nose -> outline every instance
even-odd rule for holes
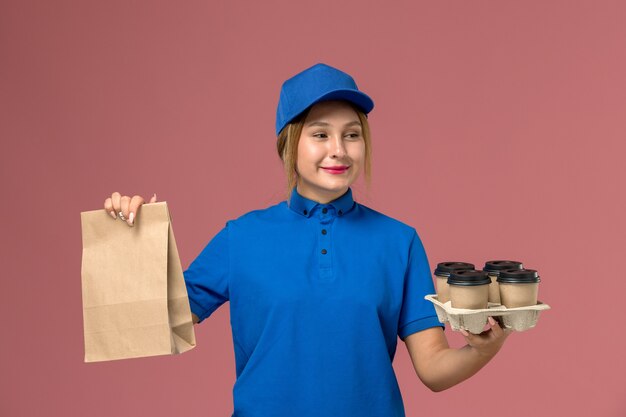
[[[330,142],[330,147],[331,147],[330,151],[331,157],[336,158],[342,158],[346,155],[346,151],[344,142],[342,137],[340,136],[334,136],[332,140],[328,142]]]

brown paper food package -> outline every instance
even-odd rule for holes
[[[81,272],[85,352],[85,362],[91,362],[182,353],[193,348],[196,344],[190,308],[181,265],[166,202],[143,204],[132,228],[123,221],[112,219],[105,209],[82,212],[81,216],[83,247]]]

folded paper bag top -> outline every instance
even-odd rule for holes
[[[195,347],[195,337],[187,293],[170,217],[166,202],[143,204],[132,228],[124,222],[112,219],[104,209],[82,212],[81,217],[83,247],[81,271],[85,352],[85,362],[101,361],[182,353]]]

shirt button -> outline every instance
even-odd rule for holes
[[[342,210],[339,210],[338,213],[340,215],[344,214],[343,213]]]
[[[325,235],[327,234],[327,230],[326,229],[322,229],[321,232],[324,236]]]
[[[327,208],[323,208],[322,211],[323,214],[325,214],[329,211],[328,210]]]
[[[303,210],[303,214],[306,215],[307,215],[307,210]]]
[[[326,253],[327,255],[327,250],[326,249],[322,249],[321,252],[321,253],[325,255]]]

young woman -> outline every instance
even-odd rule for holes
[[[371,140],[366,115],[375,105],[347,73],[320,63],[287,80],[282,86],[277,115],[277,148],[287,175],[289,195],[288,200],[262,210],[253,211],[228,222],[203,250],[184,273],[194,322],[202,321],[225,302],[229,300],[237,379],[234,388],[234,416],[404,416],[404,408],[392,365],[398,337],[405,342],[418,377],[433,391],[442,391],[472,376],[499,351],[508,334],[490,318],[490,329],[478,335],[464,333],[468,345],[451,350],[432,306],[423,296],[434,292],[428,261],[420,239],[413,228],[354,201],[350,187],[362,172],[369,179]],[[114,193],[104,204],[107,211],[131,225],[144,199]]]

